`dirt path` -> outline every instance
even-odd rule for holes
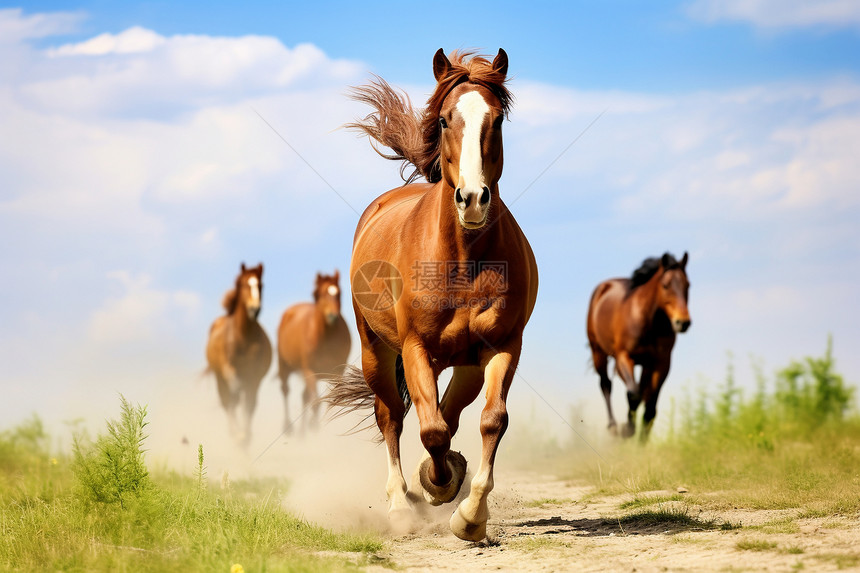
[[[539,475],[519,473],[496,477],[497,487],[491,495],[489,541],[475,544],[458,541],[447,528],[447,517],[454,507],[434,508],[426,526],[418,533],[392,538],[387,553],[380,555],[408,571],[723,571],[764,570],[771,571],[860,569],[860,522],[843,517],[797,519],[797,511],[751,511],[739,509],[720,512],[704,512],[682,500],[623,510],[618,507],[632,497],[599,497],[589,488]],[[637,496],[656,495],[680,497],[674,492],[647,492]],[[368,570],[383,571],[382,567],[372,566]]]

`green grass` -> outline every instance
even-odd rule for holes
[[[745,539],[747,540],[742,540],[736,543],[736,548],[740,550],[753,551],[766,551],[775,550],[777,547],[777,543],[765,540],[757,539]]]
[[[689,507],[672,507],[664,508],[660,507],[656,509],[645,509],[606,520],[606,524],[616,523],[623,527],[653,527],[657,526],[669,528],[695,529],[716,529],[720,527],[720,523],[712,519],[701,519],[690,514]]]
[[[684,500],[681,494],[674,494],[672,495],[660,495],[636,496],[632,499],[628,501],[622,502],[619,506],[620,509],[632,509],[646,507],[653,505],[657,505],[669,502],[680,502]]]
[[[860,516],[860,416],[853,405],[854,391],[836,371],[829,343],[825,355],[792,362],[769,380],[757,371],[759,382],[756,391],[748,395],[735,386],[733,369],[730,365],[726,379],[713,394],[701,390],[679,408],[665,407],[658,417],[670,431],[656,436],[645,446],[634,440],[609,442],[600,448],[602,459],[583,447],[578,436],[571,436],[569,444],[560,447],[558,458],[567,461],[553,468],[560,477],[593,484],[600,495],[634,494],[634,499],[626,507],[645,507],[651,501],[638,492],[676,489],[681,483],[691,492],[683,497],[708,510],[723,510],[737,508],[774,510],[797,509],[800,517]],[[676,499],[672,496],[657,503]]]
[[[245,571],[314,571],[351,570],[375,560],[373,554],[382,549],[382,542],[375,535],[332,532],[282,511],[279,495],[286,485],[275,480],[236,481],[225,491],[208,488],[202,449],[198,453],[198,471],[192,478],[165,471],[150,474],[143,462],[145,410],[123,402],[121,419],[108,425],[108,431],[91,443],[79,437],[72,455],[52,455],[42,425],[35,419],[0,435],[0,571],[229,571],[232,564],[241,564]]]

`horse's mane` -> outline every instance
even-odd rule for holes
[[[449,59],[451,65],[446,76],[439,80],[424,109],[415,111],[407,94],[395,90],[384,80],[378,76],[368,85],[352,89],[351,96],[354,100],[366,103],[376,110],[361,120],[344,126],[350,129],[355,129],[369,136],[377,153],[386,159],[402,161],[400,172],[402,177],[407,184],[422,176],[433,184],[441,179],[441,170],[439,165],[440,147],[440,128],[438,118],[444,100],[453,89],[462,83],[469,82],[482,86],[491,91],[499,100],[505,115],[509,113],[513,96],[505,85],[506,73],[493,69],[492,63],[484,57],[467,50],[451,52]],[[393,154],[382,153],[373,140],[392,150]],[[410,165],[415,168],[409,176],[404,176]]]
[[[661,258],[653,257],[646,258],[639,267],[633,273],[630,279],[630,291],[647,283],[656,273],[660,269],[664,257],[668,263],[665,270],[677,267],[679,263],[673,255],[667,252]]]
[[[228,315],[231,315],[234,311],[236,307],[238,300],[237,292],[238,292],[236,288],[232,288],[226,291],[222,299],[222,305]]]

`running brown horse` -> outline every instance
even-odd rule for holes
[[[256,407],[258,390],[262,379],[271,366],[272,350],[269,339],[257,320],[261,310],[263,264],[248,269],[243,262],[234,287],[225,294],[222,304],[227,314],[216,319],[211,328],[206,350],[208,368],[216,377],[219,396],[222,404],[227,413],[231,432],[240,446],[247,447],[251,438],[251,419]],[[242,419],[237,421],[237,408]]]
[[[686,251],[680,261],[667,252],[660,258],[647,258],[629,279],[619,278],[608,280],[599,284],[592,295],[587,318],[587,335],[591,348],[594,367],[598,373],[609,416],[609,429],[614,434],[618,432],[610,401],[611,380],[607,373],[608,357],[614,357],[616,371],[626,385],[629,408],[628,421],[620,433],[626,438],[635,434],[635,417],[640,403],[645,402],[641,440],[647,441],[656,413],[658,395],[670,369],[671,353],[678,333],[686,332],[691,323],[688,307],[689,282],[686,273],[688,255]],[[635,382],[634,365],[641,365],[640,383]]]
[[[373,404],[376,422],[387,447],[389,516],[395,526],[409,524],[413,510],[408,499],[423,498],[435,505],[454,500],[465,478],[466,462],[462,455],[449,449],[461,413],[485,388],[486,404],[481,414],[482,456],[468,496],[459,505],[450,519],[450,528],[460,539],[476,541],[485,538],[496,451],[508,424],[506,400],[520,356],[523,331],[536,303],[539,276],[532,249],[510,211],[500,198],[498,182],[503,170],[502,123],[510,109],[511,95],[506,86],[508,55],[501,49],[493,61],[467,53],[452,53],[450,61],[440,48],[432,62],[437,84],[424,110],[416,112],[406,98],[380,79],[355,91],[355,98],[374,106],[375,112],[353,126],[395,152],[387,158],[405,161],[416,168],[406,184],[380,195],[364,212],[356,229],[351,266],[353,303],[361,344],[362,369],[349,369],[328,394],[327,402],[350,411]],[[414,403],[426,456],[421,462],[409,498],[400,460],[400,437],[409,403]],[[453,375],[440,401],[437,380],[442,371],[453,366]],[[429,183],[408,183],[420,175]]]
[[[291,425],[288,406],[288,379],[291,373],[298,372],[304,377],[303,407],[312,409],[310,415],[303,415],[303,428],[315,428],[318,423],[319,406],[317,384],[318,376],[330,377],[341,375],[346,364],[351,344],[349,329],[341,314],[341,294],[339,282],[340,276],[337,270],[332,276],[317,273],[313,292],[314,302],[297,304],[284,311],[278,331],[279,376],[284,397],[284,433],[290,433]]]

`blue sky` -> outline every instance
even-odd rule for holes
[[[597,379],[588,369],[583,321],[590,290],[602,279],[629,274],[646,256],[690,251],[692,329],[678,341],[668,394],[704,379],[722,380],[728,351],[735,355],[741,382],[751,383],[747,357],[756,355],[768,373],[792,358],[823,351],[828,333],[834,334],[837,361],[850,382],[860,380],[857,290],[860,265],[860,9],[848,1],[683,2],[605,2],[468,4],[437,15],[407,4],[197,4],[48,2],[0,8],[0,237],[5,274],[0,383],[12,390],[0,413],[9,424],[36,411],[51,420],[105,412],[114,406],[116,393],[155,403],[191,383],[203,365],[204,336],[241,261],[266,263],[263,321],[271,335],[285,306],[309,298],[314,272],[347,268],[356,214],[379,193],[398,184],[397,167],[379,160],[366,143],[336,127],[366,113],[343,93],[376,72],[422,101],[432,87],[431,58],[437,48],[478,47],[491,54],[503,46],[509,54],[515,105],[506,129],[502,194],[511,205],[536,250],[542,280],[538,308],[529,327],[520,375],[552,402],[566,404],[599,399]],[[329,183],[322,182],[256,115],[264,116]],[[217,410],[214,388],[199,387],[204,407]],[[526,404],[538,399],[522,384],[512,396]],[[556,162],[558,155],[603,111],[604,115]],[[269,385],[267,401],[277,402],[276,384]]]

